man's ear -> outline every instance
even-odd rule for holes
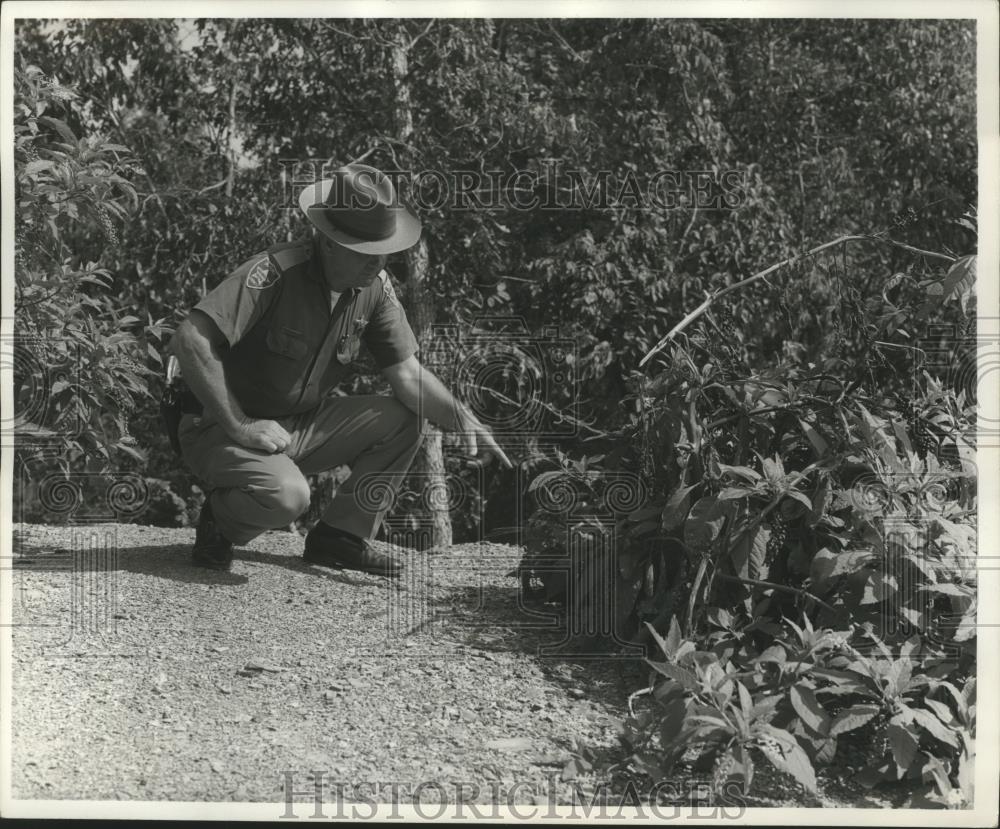
[[[387,262],[385,268],[398,282],[405,283],[408,279],[410,274],[408,265],[405,256],[399,255],[394,255]]]

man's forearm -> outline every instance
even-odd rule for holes
[[[401,402],[415,412],[446,431],[461,432],[477,421],[475,417],[464,404],[457,400],[434,374],[422,366],[409,380],[394,391]]]
[[[180,336],[174,349],[185,381],[207,410],[227,433],[231,433],[248,419],[226,382],[222,360],[222,356],[217,346],[203,336],[193,326],[185,331],[186,336]]]

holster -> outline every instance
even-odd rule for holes
[[[165,431],[170,441],[171,446],[179,458],[182,454],[178,434],[180,420],[184,414],[202,415],[203,407],[181,378],[175,378],[165,386],[164,392],[160,402],[160,410],[161,420]]]

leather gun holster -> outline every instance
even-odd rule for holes
[[[203,406],[181,377],[178,368],[175,357],[171,356],[168,361],[167,372],[167,377],[159,408],[163,427],[170,441],[171,446],[178,457],[182,455],[178,434],[180,420],[184,414],[191,414],[200,415],[203,411]]]

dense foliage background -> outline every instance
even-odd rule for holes
[[[456,540],[509,531],[528,545],[524,593],[591,615],[614,592],[616,642],[659,643],[655,671],[623,739],[635,771],[656,776],[683,762],[712,762],[720,794],[728,780],[748,788],[762,756],[811,790],[816,767],[844,757],[847,735],[868,734],[869,782],[909,779],[920,804],[968,804],[974,711],[975,511],[975,32],[959,20],[276,20],[23,20],[17,34],[15,89],[17,375],[20,482],[15,494],[18,520],[79,520],[90,515],[178,526],[195,522],[202,497],[171,453],[156,419],[165,340],[193,303],[252,253],[306,232],[288,176],[306,184],[303,160],[364,161],[386,170],[479,172],[487,184],[524,170],[514,189],[475,190],[481,206],[434,202],[432,191],[411,192],[425,223],[424,245],[396,272],[429,361],[503,433],[514,401],[533,413],[507,440],[522,468],[478,483],[446,452],[447,473],[477,491],[451,514]],[[699,170],[734,200],[699,206],[687,184]],[[659,171],[681,171],[676,203],[650,200],[649,183]],[[370,365],[361,368],[346,392],[380,388]],[[451,345],[433,330],[443,323],[472,333]],[[707,297],[718,297],[680,331],[670,330]],[[609,581],[586,576],[613,555]],[[519,343],[520,361],[495,343]],[[323,501],[336,480],[317,480]],[[732,287],[780,262],[768,276]]]

